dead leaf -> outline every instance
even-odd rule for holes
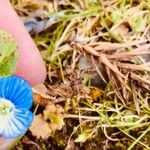
[[[98,51],[105,50],[115,50],[119,48],[121,48],[128,47],[124,44],[117,43],[103,42],[99,42],[96,44],[99,44],[95,46],[94,49]]]
[[[40,94],[40,95],[45,98],[49,98],[51,97],[47,94],[48,92],[48,90],[44,84],[39,84],[37,85],[33,87],[35,88],[32,89],[34,93]]]
[[[126,78],[118,69],[118,68],[113,65],[112,64],[107,58],[105,54],[100,54],[100,59],[99,57],[100,62],[107,66],[109,68],[117,74],[123,78],[126,79]]]
[[[33,88],[32,87],[33,95],[34,103],[37,104],[41,105],[42,106],[46,106],[50,101],[54,101],[54,98],[48,95],[47,92],[48,94],[48,89],[46,88],[44,84],[40,84],[38,85]]]
[[[126,52],[116,53],[111,55],[107,55],[107,58],[111,59],[115,59],[128,58],[135,56],[143,55],[150,54],[150,52],[149,51],[145,51],[141,50],[142,51],[138,50],[140,51],[134,51],[134,50],[130,52]]]
[[[150,80],[149,80],[145,78],[140,76],[133,73],[131,73],[131,78],[137,81],[145,84],[150,85]]]
[[[97,16],[93,18],[89,18],[89,20],[88,20],[86,25],[84,29],[84,33],[87,34],[95,27],[96,27],[97,24],[99,19],[99,16]]]
[[[141,65],[133,64],[125,63],[121,63],[119,62],[117,63],[118,67],[132,70],[136,71],[134,70],[145,71],[149,71],[150,73],[150,67],[147,66],[143,64]]]
[[[95,69],[102,80],[103,81],[107,84],[107,82],[105,78],[106,78],[105,74],[106,74],[103,66],[101,65],[103,64],[97,64],[95,61],[94,57],[92,56],[91,55],[92,62],[95,68]],[[104,76],[105,76],[105,77],[104,78]]]
[[[35,104],[38,104],[42,106],[46,106],[49,102],[49,100],[44,98],[40,95],[39,94],[33,93],[33,99]]]
[[[99,53],[93,49],[93,48],[88,45],[83,45],[83,49],[87,51],[86,52],[94,56],[95,56],[99,57]]]
[[[148,42],[145,40],[136,40],[126,43],[118,43],[104,42],[99,41],[101,42],[93,42],[88,45],[92,47],[97,51],[102,51],[100,50],[107,51],[114,50],[122,48],[126,48],[141,44],[146,43],[144,42]],[[145,48],[149,48],[149,44],[145,44],[147,45],[142,45],[140,48],[144,46],[144,50]],[[138,48],[137,50],[139,50]]]
[[[128,28],[123,24],[121,24],[121,25],[114,29],[113,32],[114,34],[123,36],[127,35],[128,31],[129,33],[129,28]]]
[[[44,120],[41,114],[37,115],[35,115],[33,122],[29,129],[33,135],[37,137],[38,139],[43,138],[41,139],[46,139],[50,137],[51,135],[51,129],[49,128],[49,124]]]

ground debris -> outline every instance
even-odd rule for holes
[[[17,148],[22,145],[28,149],[32,143],[36,148],[56,150],[112,150],[129,150],[133,149],[138,150],[150,149],[149,137],[150,115],[150,92],[149,94],[150,84],[149,76],[150,74],[150,28],[149,1],[132,1],[96,0],[44,0],[23,1],[17,0],[11,0],[14,7],[22,19],[37,45],[45,62],[47,69],[47,77],[45,83],[33,88],[34,97],[35,119],[29,131],[25,136],[29,139],[21,141]],[[40,127],[44,130],[37,131]]]

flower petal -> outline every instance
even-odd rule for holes
[[[25,133],[28,129],[31,124],[33,119],[33,115],[32,112],[28,111],[24,109],[20,110],[16,110],[16,111],[13,117],[12,117],[8,120],[7,124],[4,129],[2,133],[1,132],[1,136],[5,137],[6,138],[15,138]]]
[[[29,109],[31,107],[32,103],[32,98],[33,100],[32,94],[32,90],[30,84],[28,82],[21,78],[16,76],[10,76],[8,77],[0,78],[0,97],[7,99],[13,102],[16,107],[16,108],[20,108]]]

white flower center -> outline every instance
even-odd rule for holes
[[[4,98],[0,98],[0,115],[7,115],[11,113],[15,107],[15,105],[10,101]]]

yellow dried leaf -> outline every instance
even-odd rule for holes
[[[46,139],[50,137],[51,133],[51,129],[49,128],[49,124],[44,120],[41,114],[35,116],[32,124],[29,129],[33,135],[37,137],[38,139],[43,138],[41,139]]]
[[[44,106],[45,106],[50,102],[48,101],[53,101],[53,97],[50,96],[46,93],[48,93],[48,89],[46,88],[44,84],[40,84],[38,85],[33,88],[32,87],[33,93],[34,103],[37,104]]]
[[[44,118],[45,120],[49,120],[51,122],[50,125],[50,129],[51,127],[52,131],[56,132],[54,131],[59,130],[64,126],[63,116],[62,114],[64,110],[60,105],[56,105],[56,106],[53,104],[49,104],[44,111]]]
[[[90,94],[93,100],[93,101],[97,101],[97,99],[101,97],[103,95],[103,91],[101,89],[94,87],[92,87],[90,91]]]
[[[56,106],[53,104],[49,103],[49,105],[47,105],[46,109],[44,111],[44,118],[45,120],[49,120],[50,114],[56,112]]]

